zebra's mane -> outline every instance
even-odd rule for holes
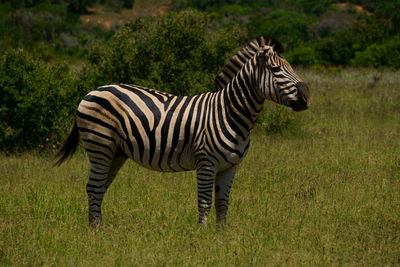
[[[234,78],[238,71],[240,71],[247,61],[255,55],[263,46],[268,45],[274,47],[274,50],[279,53],[284,53],[283,48],[281,44],[276,40],[272,38],[260,36],[255,39],[251,41],[245,46],[238,51],[235,55],[230,58],[222,69],[217,75],[215,79],[215,82],[219,90],[225,88],[230,81]]]

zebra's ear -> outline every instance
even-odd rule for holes
[[[268,37],[266,41],[266,44],[273,47],[274,51],[278,53],[279,54],[283,54],[284,52],[284,48],[282,44],[274,38],[272,37]]]

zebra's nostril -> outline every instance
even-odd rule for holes
[[[306,95],[305,94],[301,94],[302,99],[306,102],[308,101],[306,100],[308,100]]]

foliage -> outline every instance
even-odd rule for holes
[[[329,8],[332,2],[331,0],[300,0],[292,1],[288,0],[290,1],[283,1],[287,3],[283,4],[281,1],[281,4],[287,7],[295,7],[299,10],[301,10],[305,13],[315,15],[320,15],[327,11]]]
[[[282,42],[287,49],[292,49],[304,43],[307,39],[307,27],[312,21],[311,19],[306,17],[302,14],[294,12],[281,9],[279,9],[271,12],[265,16],[261,16],[258,14],[253,15],[248,26],[250,36],[262,35],[267,36],[272,36]]]
[[[157,18],[142,19],[131,25],[119,29],[113,37],[105,44],[94,45],[89,51],[88,58],[92,64],[96,67],[95,74],[100,83],[129,83],[143,85],[159,89],[176,94],[191,94],[213,90],[214,86],[214,77],[227,58],[243,41],[243,34],[235,27],[214,31],[208,30],[210,23],[209,18],[203,14],[195,11],[185,11],[177,13],[173,12]]]
[[[93,0],[68,0],[68,8],[71,12],[75,13],[82,14],[88,13],[87,8],[92,5],[97,1]]]
[[[312,66],[317,65],[322,63],[316,52],[314,47],[310,46],[303,45],[296,48],[288,52],[289,53],[285,55],[285,58],[293,65],[297,65]]]
[[[264,109],[259,116],[256,121],[259,126],[264,130],[266,134],[281,134],[285,132],[285,131],[289,131],[294,129],[295,122],[291,114],[293,111],[289,110],[282,106],[278,105],[274,105],[272,108]]]
[[[173,3],[173,7],[176,9],[195,8],[201,10],[210,10],[228,5],[238,5],[243,6],[254,5],[259,3],[262,2],[261,0],[222,0],[218,1],[208,0],[174,0]],[[269,1],[264,1],[265,2],[271,2],[274,0],[267,0]]]
[[[108,10],[116,11],[117,12],[123,8],[125,8],[130,9],[134,7],[135,1],[133,0],[101,0],[100,3],[105,5],[106,6]]]
[[[338,9],[332,6],[335,1],[326,0],[301,1],[286,0],[278,1],[250,1],[230,0],[224,1],[182,0],[173,2],[182,9],[189,7],[205,10],[223,15],[222,25],[235,21],[247,28],[249,38],[262,34],[274,37],[282,42],[289,52],[289,58],[294,59],[293,64],[308,65],[320,64],[327,65],[347,65],[362,61],[354,60],[356,53],[362,52],[371,45],[378,44],[390,40],[394,34],[398,36],[398,12],[395,13],[400,1],[382,1],[378,2],[366,0],[350,1],[347,8]],[[353,4],[363,5],[367,11],[356,11]],[[388,66],[388,60],[381,60],[381,66]],[[376,12],[376,16],[366,12]]]
[[[400,10],[400,0],[383,0],[379,1],[369,0],[360,0],[354,1],[358,4],[363,5],[366,9],[375,14],[379,17],[384,18],[387,25],[389,21],[389,24],[390,30],[397,34],[400,34],[400,28],[397,26],[400,25],[400,13],[397,11]]]
[[[12,7],[17,9],[20,8],[30,8],[38,6],[45,4],[54,4],[68,7],[68,10],[74,13],[82,14],[87,13],[87,8],[92,5],[97,1],[95,0],[50,0],[52,1],[46,0],[3,0],[3,2],[7,3],[7,2],[11,4]]]
[[[328,0],[295,0],[297,1],[289,0],[223,0],[215,1],[211,0],[173,0],[173,7],[176,9],[195,8],[199,10],[208,11],[219,11],[224,9],[228,6],[238,6],[251,8],[255,10],[262,8],[275,8],[277,9],[290,7],[288,8],[294,11],[315,14],[320,14],[326,11],[332,1]]]
[[[362,20],[347,30],[336,32],[330,37],[328,37],[318,42],[314,46],[317,54],[321,61],[327,64],[342,65],[348,64],[358,51],[362,51],[368,47],[372,43],[381,41],[385,38],[386,32],[385,26],[381,24],[377,21],[369,18]]]
[[[33,41],[40,40],[48,42],[54,41],[59,34],[66,31],[71,30],[70,24],[65,23],[68,14],[65,9],[57,5],[42,4],[32,8],[19,10],[10,14],[7,19],[7,23],[13,26],[19,34],[18,38],[20,42],[27,44]]]
[[[291,63],[295,65],[305,65],[307,66],[319,64],[328,65],[347,65],[357,63],[358,65],[362,62],[353,60],[357,54],[365,50],[369,46],[378,42],[381,42],[387,38],[388,32],[384,25],[383,25],[377,20],[372,18],[362,17],[353,26],[344,30],[334,31],[328,36],[308,45],[307,44],[299,45],[289,51],[288,58]],[[388,61],[380,60],[381,66],[388,66]],[[369,66],[371,65],[365,64],[363,66]]]
[[[36,57],[41,57],[46,60],[65,56],[82,57],[85,49],[90,40],[101,40],[109,36],[110,32],[93,25],[80,25],[78,15],[70,12],[61,5],[42,3],[32,7],[14,10],[9,4],[0,5],[0,14],[4,14],[0,20],[0,29],[3,29],[4,34],[0,36],[0,45],[6,48],[12,48],[19,47],[34,53]]]
[[[64,64],[50,65],[52,66],[44,65],[38,60],[31,57],[24,50],[9,50],[3,56],[0,61],[0,110],[0,146],[1,150],[23,150],[28,149],[56,141],[60,138],[61,129],[65,130],[65,119],[69,117],[76,105],[73,100],[74,96],[71,92],[75,85],[74,81],[70,77],[68,67]]]
[[[396,37],[382,44],[375,44],[368,46],[366,50],[360,52],[356,52],[355,58],[353,59],[352,63],[356,65],[376,67],[385,66],[396,68],[400,68],[400,37]]]

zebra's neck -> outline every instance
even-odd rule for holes
[[[256,87],[258,83],[258,73],[253,62],[248,62],[237,74],[227,86],[222,90],[220,92],[223,99],[226,115],[228,121],[230,126],[236,127],[236,131],[240,130],[242,137],[247,137],[254,125],[256,119],[262,108],[264,101],[257,93]]]

